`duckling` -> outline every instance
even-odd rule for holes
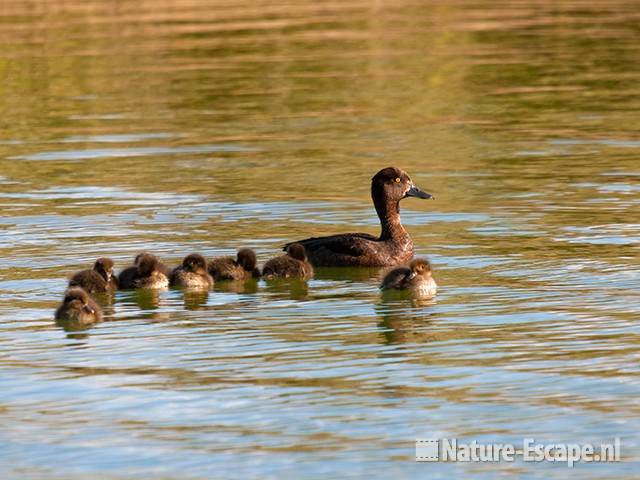
[[[260,278],[260,270],[256,267],[257,261],[255,252],[252,249],[246,248],[238,250],[236,259],[230,256],[213,258],[208,265],[208,271],[215,281],[224,280],[246,280],[252,278]]]
[[[119,274],[118,281],[121,289],[147,288],[152,289],[163,289],[169,287],[169,281],[166,268],[155,255],[144,251],[136,256],[133,266],[128,267]]]
[[[371,180],[371,197],[381,224],[381,233],[378,237],[365,233],[351,233],[305,239],[297,242],[303,245],[313,266],[355,266],[378,267],[400,265],[410,260],[413,256],[413,241],[401,223],[399,202],[406,197],[414,197],[424,199],[434,199],[432,195],[423,191],[414,185],[412,180],[406,172],[396,167],[388,167],[379,171]]]
[[[175,287],[205,289],[209,289],[213,286],[214,280],[207,272],[207,268],[206,261],[202,255],[196,253],[192,253],[184,258],[181,266],[175,268],[171,274],[170,279],[170,286]]]
[[[385,289],[408,290],[419,296],[432,296],[436,294],[437,290],[437,285],[432,276],[432,272],[430,262],[424,259],[414,259],[408,267],[401,267],[394,269],[387,274],[382,282],[380,288]]]
[[[59,323],[70,322],[84,325],[102,321],[102,311],[100,307],[89,295],[85,290],[80,287],[72,287],[65,292],[65,296],[62,303],[57,309],[55,313],[55,320]]]
[[[287,246],[286,251],[287,253],[271,259],[265,263],[262,274],[266,279],[281,278],[302,278],[306,279],[312,277],[314,273],[313,267],[309,262],[304,247],[300,244],[294,243]]]
[[[76,273],[69,281],[69,287],[81,287],[87,292],[91,294],[96,293],[102,293],[117,290],[118,286],[117,278],[113,276],[113,270],[114,262],[109,258],[102,257],[96,260],[92,269],[87,269]]]

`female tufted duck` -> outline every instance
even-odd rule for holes
[[[175,268],[171,274],[170,279],[170,285],[174,287],[205,289],[210,289],[213,285],[213,278],[207,272],[207,268],[206,261],[202,255],[196,253],[192,253],[184,258],[182,265]]]
[[[147,288],[154,289],[163,289],[168,287],[169,282],[165,267],[156,256],[147,252],[143,252],[136,256],[133,266],[126,268],[119,274],[118,281],[121,289]]]
[[[76,324],[82,324],[84,325],[102,321],[102,312],[100,307],[89,295],[86,291],[79,287],[72,287],[65,292],[65,296],[62,303],[55,312],[55,320],[60,323],[69,322]]]
[[[283,278],[301,278],[306,279],[312,277],[314,272],[312,266],[309,262],[304,247],[300,244],[295,243],[287,245],[286,249],[287,253],[271,259],[265,263],[262,274],[266,279]]]
[[[315,266],[392,266],[407,262],[413,257],[413,242],[401,223],[399,203],[406,196],[429,199],[434,197],[416,187],[407,173],[397,167],[389,167],[380,171],[372,178],[371,189],[371,196],[381,224],[381,233],[379,237],[364,233],[355,233],[311,238],[297,242],[304,246],[311,262]]]
[[[208,265],[208,271],[215,281],[224,280],[244,280],[260,277],[260,270],[256,267],[257,261],[255,252],[248,248],[238,250],[236,259],[232,257],[217,257],[212,259]]]
[[[82,287],[87,293],[102,293],[117,290],[118,286],[117,280],[113,273],[114,262],[109,258],[103,258],[96,259],[93,269],[87,269],[76,273],[69,281],[69,287]]]
[[[414,259],[408,267],[401,267],[391,270],[385,277],[380,287],[383,289],[409,290],[418,296],[432,296],[436,294],[437,290],[437,285],[432,276],[431,266],[428,260],[422,259]]]

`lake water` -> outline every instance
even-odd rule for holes
[[[420,478],[636,478],[640,467],[640,115],[640,11],[633,1],[298,2],[166,0],[37,2],[12,0],[0,4],[0,474],[3,479]],[[389,164],[404,168],[437,201],[403,200],[403,219],[420,255],[430,257],[441,290],[432,303],[380,297],[377,270],[320,270],[308,284],[259,285],[240,291],[216,288],[207,295],[118,292],[103,322],[83,331],[64,331],[52,321],[69,276],[106,254],[122,269],[143,248],[174,264],[192,250],[211,256],[253,247],[263,263],[285,242],[318,234],[379,230],[369,195],[370,176]],[[520,443],[524,436],[543,442],[622,442],[621,463],[565,465],[530,463],[415,463],[414,440],[419,437]]]

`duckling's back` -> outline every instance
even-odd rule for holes
[[[309,278],[313,276],[313,268],[309,262],[296,259],[287,254],[271,259],[265,263],[262,274],[266,279],[281,278]]]

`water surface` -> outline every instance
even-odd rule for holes
[[[629,1],[535,2],[304,2],[104,1],[31,2],[12,0],[0,6],[0,464],[1,478],[85,479],[208,478],[566,478],[566,466],[545,464],[415,464],[414,438],[423,437],[519,443],[527,435],[543,442],[622,442],[622,463],[576,466],[580,478],[636,478],[639,466],[640,244],[640,75],[637,3]],[[371,175],[388,164],[403,167],[437,202],[403,201],[403,220],[416,243],[416,253],[431,258],[441,290],[433,302],[379,296],[379,271],[321,270],[309,284],[259,284],[242,289],[218,288],[208,294],[118,292],[104,322],[84,331],[64,331],[51,320],[69,275],[107,254],[122,268],[142,249],[152,250],[174,265],[191,250],[213,256],[252,246],[263,263],[287,240],[353,230],[375,233],[378,227],[368,194]]]

